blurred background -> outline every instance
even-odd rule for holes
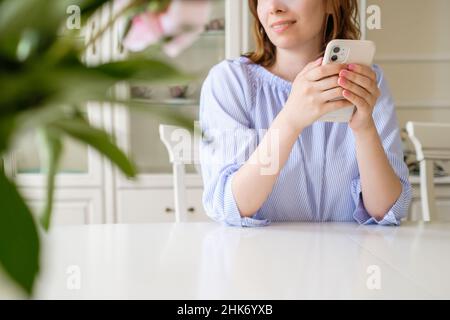
[[[150,114],[129,110],[119,105],[103,104],[100,109],[95,103],[85,107],[85,112],[91,122],[105,129],[116,137],[118,144],[131,155],[137,165],[139,172],[137,181],[128,180],[89,147],[68,139],[57,179],[53,224],[128,223],[162,222],[174,220],[174,206],[172,169],[167,150],[160,139],[158,128],[160,123],[169,123]],[[386,74],[394,96],[400,125],[403,129],[407,121],[450,122],[450,0],[391,0],[387,1],[361,0],[361,19],[367,16],[364,9],[371,5],[377,5],[381,10],[381,30],[363,29],[363,36],[377,43],[376,63],[381,65]],[[168,61],[182,70],[196,74],[196,79],[187,85],[176,86],[139,84],[122,86],[123,94],[139,101],[159,104],[195,119],[198,113],[198,102],[202,82],[211,67],[226,58],[234,58],[252,49],[251,27],[252,19],[247,8],[247,1],[227,0],[214,0],[211,16],[202,33],[191,47],[175,58],[171,59],[161,53],[160,58]],[[9,174],[15,178],[21,190],[33,208],[40,209],[45,202],[45,179],[34,134],[29,135],[18,141],[13,150],[5,159],[5,167]],[[86,52],[86,62],[93,64],[126,58],[128,53],[117,40],[124,26],[119,24],[101,37]],[[189,219],[193,221],[206,220],[201,201],[203,182],[193,166],[187,166],[187,204]],[[439,215],[450,212],[450,164],[438,161],[435,166],[436,202]],[[419,174],[414,149],[406,134],[402,131],[405,159],[411,171],[411,181],[414,187],[414,197],[410,212],[410,218],[414,219],[420,216]],[[114,13],[114,5],[110,4],[91,18],[79,40],[85,42],[92,38]],[[449,137],[436,137],[436,139],[449,139]]]

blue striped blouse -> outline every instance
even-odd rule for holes
[[[275,75],[263,67],[253,63],[246,57],[225,60],[212,67],[201,88],[199,119],[204,136],[200,144],[200,160],[204,189],[202,200],[207,215],[216,221],[235,226],[251,227],[268,225],[272,221],[313,221],[317,222],[334,221],[355,221],[361,224],[399,225],[402,218],[406,216],[412,195],[412,190],[408,178],[408,169],[403,160],[403,154],[397,118],[392,97],[380,66],[374,65],[381,94],[374,109],[373,117],[385,151],[391,165],[401,181],[403,189],[400,196],[381,221],[372,218],[365,209],[361,194],[360,176],[357,163],[354,136],[347,123],[316,122],[302,131],[277,179],[269,196],[260,209],[251,217],[241,217],[231,189],[231,182],[235,174],[256,148],[272,122],[286,102],[290,92],[292,83]]]

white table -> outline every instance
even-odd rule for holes
[[[63,227],[54,227],[44,241],[42,272],[37,284],[36,298],[45,299],[88,298],[213,299],[357,299],[450,298],[450,223],[405,223],[401,227],[359,226],[355,224],[339,223],[314,224],[310,223],[276,224],[262,228],[238,228],[226,227],[212,222],[206,223],[127,225],[98,225]]]

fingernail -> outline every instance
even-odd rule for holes
[[[344,77],[348,75],[348,72],[346,70],[342,70],[339,75],[339,76]]]
[[[349,64],[348,67],[349,70],[354,70],[355,69],[355,65],[353,64]]]

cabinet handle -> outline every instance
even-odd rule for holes
[[[166,207],[165,210],[166,213],[173,213],[175,210],[174,209],[170,207]],[[188,212],[193,214],[194,212],[195,214],[195,207],[189,207],[187,210]]]
[[[174,209],[169,207],[166,207],[165,210],[166,213],[173,213],[174,211]]]

